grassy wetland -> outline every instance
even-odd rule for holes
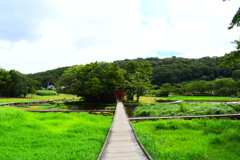
[[[239,159],[240,153],[240,134],[239,136],[240,128],[240,121],[235,120],[223,119],[197,119],[189,120],[177,119],[172,120],[168,120],[148,121],[133,123],[135,130],[140,141],[154,160],[188,160],[234,160]]]
[[[154,116],[176,116],[195,115],[199,115],[224,114],[228,114],[239,113],[240,111],[240,104],[227,104],[219,103],[203,102],[201,103],[185,103],[173,104],[159,103],[143,104],[135,108],[133,115],[135,117]]]
[[[33,160],[44,159],[62,159],[60,160],[70,159],[91,160],[96,159],[103,145],[110,126],[112,121],[112,116],[93,115],[85,113],[70,113],[66,114],[62,113],[33,113],[13,108],[7,107],[5,108],[0,108],[0,151],[1,159],[29,159]]]

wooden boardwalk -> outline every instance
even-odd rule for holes
[[[109,132],[109,134],[106,140],[102,150],[100,154],[99,155],[98,160],[150,160],[152,159],[138,141],[136,137],[135,133],[130,124],[126,115],[122,102],[118,102],[117,105],[113,122]]]

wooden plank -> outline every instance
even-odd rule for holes
[[[153,117],[135,117],[127,118],[131,121],[149,120],[167,119],[186,119],[201,118],[207,117],[212,118],[230,117],[238,117],[240,116],[239,112],[238,114],[227,114],[211,115],[197,115],[181,116],[169,116]]]
[[[132,128],[129,122],[125,112],[124,109],[122,102],[118,102],[117,105],[115,114],[113,122],[109,132],[109,135],[101,152],[99,155],[98,160],[148,160],[152,158],[149,155],[145,153],[146,151],[140,146],[138,141],[135,136]]]

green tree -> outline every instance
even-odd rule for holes
[[[11,84],[13,84],[9,82],[11,82],[11,75],[10,77],[9,72],[3,69],[0,69],[0,97],[3,96],[5,96],[7,92],[9,92],[10,87],[11,89]]]
[[[232,72],[232,76],[233,80],[238,81],[240,78],[240,70],[236,70]]]
[[[162,85],[158,91],[157,89],[157,95],[156,96],[164,97],[168,97],[170,93],[174,93],[178,92],[176,87],[171,85],[170,83],[166,83]]]
[[[125,69],[126,71],[124,75],[125,81],[123,86],[126,91],[126,95],[128,100],[132,100],[134,99],[134,95],[136,95],[137,99],[136,102],[138,102],[140,97],[141,96],[147,91],[151,88],[151,79],[152,69],[151,64],[147,61],[139,62],[131,61],[126,64]]]
[[[214,85],[214,92],[216,95],[223,96],[227,96],[236,95],[238,91],[238,87],[237,82],[236,83],[233,79],[229,78],[223,78],[221,79],[217,79],[213,81]]]
[[[231,51],[231,52],[224,55],[221,59],[223,61],[223,65],[230,66],[234,66],[232,65],[238,64],[239,66],[240,62],[240,41],[238,40],[236,40],[233,42],[232,43],[236,44],[236,49],[235,51]],[[233,17],[229,27],[228,28],[228,29],[232,29],[235,26],[239,27],[240,25],[240,6],[238,10],[236,13]],[[225,1],[227,0],[222,0]]]
[[[119,87],[120,87],[123,81],[123,74],[122,70],[117,63],[96,62],[94,63],[90,63],[86,65],[81,65],[72,67],[66,70],[57,83],[58,87],[62,87],[63,86],[68,89],[68,91],[82,97],[87,101],[96,102],[115,102],[115,98],[114,91],[115,90]]]
[[[24,97],[30,92],[31,88],[35,87],[35,88],[40,85],[38,82],[33,80],[29,78],[17,71],[13,70],[7,71],[3,69],[0,69],[0,96],[9,97]]]
[[[48,84],[55,84],[58,80],[64,72],[65,70],[69,68],[70,67],[60,67],[62,68],[52,69],[54,70],[49,70],[42,72],[41,72],[30,74],[25,75],[27,76],[27,77],[37,81],[40,82],[41,86],[42,87],[46,88]]]
[[[22,74],[14,70],[10,70],[9,73],[9,74],[11,78],[11,87],[8,93],[8,96],[11,97],[19,97],[23,96],[25,97],[27,95],[28,91],[27,81],[27,77],[26,77]]]

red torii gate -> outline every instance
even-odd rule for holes
[[[126,92],[121,90],[117,90],[116,92],[115,90],[116,97],[119,101],[120,100],[124,101],[124,97],[126,93]]]

